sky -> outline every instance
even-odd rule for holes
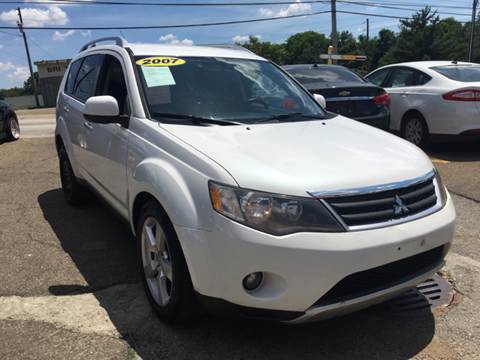
[[[25,26],[47,27],[66,26],[132,26],[161,25],[225,21],[271,17],[280,17],[329,10],[330,4],[310,4],[295,0],[295,4],[249,6],[197,7],[176,7],[100,5],[77,4],[73,5],[41,4],[33,4],[19,0],[18,4],[4,3],[0,0],[0,26],[16,26],[17,18],[16,7],[21,7]],[[329,35],[331,31],[331,16],[327,14],[253,23],[197,28],[142,30],[26,30],[28,38],[32,61],[72,58],[84,44],[96,38],[104,36],[121,35],[130,42],[179,43],[190,45],[211,44],[228,44],[247,41],[249,35],[258,36],[262,41],[282,42],[295,33],[312,30]],[[29,75],[23,40],[18,30],[10,29],[0,29],[0,88],[8,88],[22,85]],[[376,6],[372,3],[393,6],[392,3],[439,6],[443,5],[465,7],[471,6],[471,0],[437,0],[433,1],[415,0],[356,0],[367,2],[372,6],[337,3],[337,10],[356,11],[382,15],[407,16],[412,14],[411,10],[388,9]],[[338,31],[348,30],[356,36],[366,33],[366,15],[337,14]],[[381,28],[387,28],[398,32],[398,20],[369,16],[371,37],[375,36]],[[471,11],[463,8],[455,9],[441,8],[439,12],[452,12],[462,14],[453,16],[460,21],[469,21]],[[161,2],[218,2],[233,2],[233,0],[165,0]],[[158,2],[161,0],[140,0],[144,2]],[[139,0],[115,0],[134,2]],[[268,2],[268,0],[255,0],[259,2]],[[234,0],[238,2],[253,0]],[[418,5],[409,7],[419,9]],[[449,17],[445,13],[440,17]]]

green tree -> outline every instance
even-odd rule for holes
[[[262,42],[256,37],[250,35],[249,41],[241,46],[243,46],[256,54],[272,61],[279,64],[285,64],[285,50],[283,44],[277,44],[269,42]]]
[[[438,50],[432,46],[435,40],[437,25],[440,21],[437,13],[431,11],[430,7],[426,7],[413,15],[412,19],[404,19],[400,20],[400,33],[395,45],[380,61],[380,63],[392,63],[409,61],[430,60],[439,58]]]
[[[312,63],[316,63],[320,62],[320,53],[326,53],[331,41],[323,34],[312,31],[308,31],[306,32],[298,33],[288,38],[285,45],[286,57],[286,62],[289,64]]]

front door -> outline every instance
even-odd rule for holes
[[[86,169],[95,187],[108,201],[115,208],[123,215],[128,216],[127,197],[127,187],[126,166],[129,130],[118,124],[108,124],[88,123],[89,130],[86,137],[88,147],[85,153],[86,159]],[[105,55],[98,79],[95,95],[109,95],[114,97],[119,105],[120,114],[124,116],[130,116],[130,109],[124,72],[121,57],[116,57],[112,55]]]

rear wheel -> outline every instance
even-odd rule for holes
[[[407,116],[403,122],[402,127],[402,137],[414,144],[420,147],[426,146],[429,136],[429,132],[424,120],[419,114],[414,113]]]
[[[11,116],[7,119],[6,124],[6,135],[9,140],[18,140],[20,136],[20,129],[18,121],[14,116]]]
[[[196,303],[192,283],[183,253],[173,227],[160,207],[157,203],[150,201],[143,206],[137,226],[137,238],[139,246],[139,254],[141,262],[143,283],[150,303],[159,318],[168,322],[178,322],[190,319],[196,313]]]
[[[59,166],[62,189],[66,200],[70,205],[75,206],[83,203],[88,195],[87,189],[80,184],[74,173],[72,168],[65,148],[61,146],[58,151],[59,161]]]

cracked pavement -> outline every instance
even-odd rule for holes
[[[456,236],[444,270],[458,291],[455,304],[434,313],[427,309],[404,313],[395,313],[381,306],[340,318],[312,324],[296,326],[222,318],[205,315],[191,324],[175,327],[164,325],[153,315],[141,288],[134,243],[127,226],[99,202],[94,199],[86,206],[74,209],[65,204],[61,193],[53,138],[35,138],[0,144],[0,354],[7,359],[131,359],[138,357],[145,359],[341,359],[480,359],[480,315],[477,310],[480,304],[480,185],[478,181],[480,170],[480,144],[465,145],[460,144],[436,146],[431,149],[431,154],[453,196],[458,216]]]

